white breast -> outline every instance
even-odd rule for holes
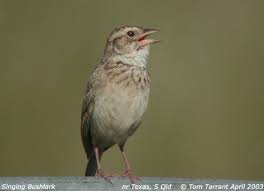
[[[126,89],[120,89],[120,86],[113,84],[103,91],[105,91],[96,97],[95,102],[92,121],[92,136],[98,144],[103,144],[107,147],[117,143],[122,143],[128,138],[131,126],[135,123],[139,123],[140,122],[147,107],[148,102],[149,98],[149,87],[143,91],[138,91],[134,94],[132,94]]]

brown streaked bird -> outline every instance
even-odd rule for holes
[[[124,146],[129,136],[133,134],[138,127],[141,121],[148,104],[150,89],[150,77],[147,70],[147,61],[149,53],[149,45],[160,41],[152,39],[146,37],[159,30],[153,29],[145,29],[141,27],[133,26],[124,26],[126,27],[117,28],[111,33],[107,41],[103,57],[101,63],[96,66],[88,82],[82,107],[81,118],[81,133],[83,145],[85,149],[87,157],[89,161],[86,168],[85,176],[95,176],[95,174],[109,181],[109,177],[102,170],[100,160],[104,151],[116,144],[119,146],[123,158],[126,165],[126,170],[124,175],[134,182],[137,178],[133,173],[124,150]]]

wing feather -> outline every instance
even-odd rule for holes
[[[93,147],[92,144],[90,130],[91,132],[91,118],[94,106],[94,95],[92,89],[89,84],[88,85],[84,100],[83,101],[81,115],[81,132],[82,142],[88,158],[92,155],[93,151]]]

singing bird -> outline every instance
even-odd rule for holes
[[[150,34],[159,31],[155,29],[147,29],[135,26],[127,26],[114,29],[107,40],[105,50],[100,64],[96,65],[88,81],[83,102],[81,114],[81,135],[84,148],[89,161],[87,165],[85,175],[88,176],[98,176],[110,181],[109,177],[102,170],[100,160],[104,151],[116,144],[119,146],[123,158],[126,165],[126,170],[124,175],[132,181],[138,179],[133,173],[124,150],[124,146],[129,136],[133,134],[140,124],[148,104],[150,91],[150,77],[147,68],[147,63],[150,45],[160,41],[147,38]]]

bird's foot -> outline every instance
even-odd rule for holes
[[[120,177],[124,178],[128,178],[132,184],[136,182],[137,181],[141,181],[141,179],[135,175],[134,174],[132,170],[126,170],[125,173]]]
[[[116,178],[120,177],[120,174],[115,173],[107,175],[111,178]]]
[[[96,176],[99,177],[103,178],[104,179],[108,182],[112,184],[111,179],[112,176],[110,176],[106,174],[100,169],[98,169],[96,173]]]

